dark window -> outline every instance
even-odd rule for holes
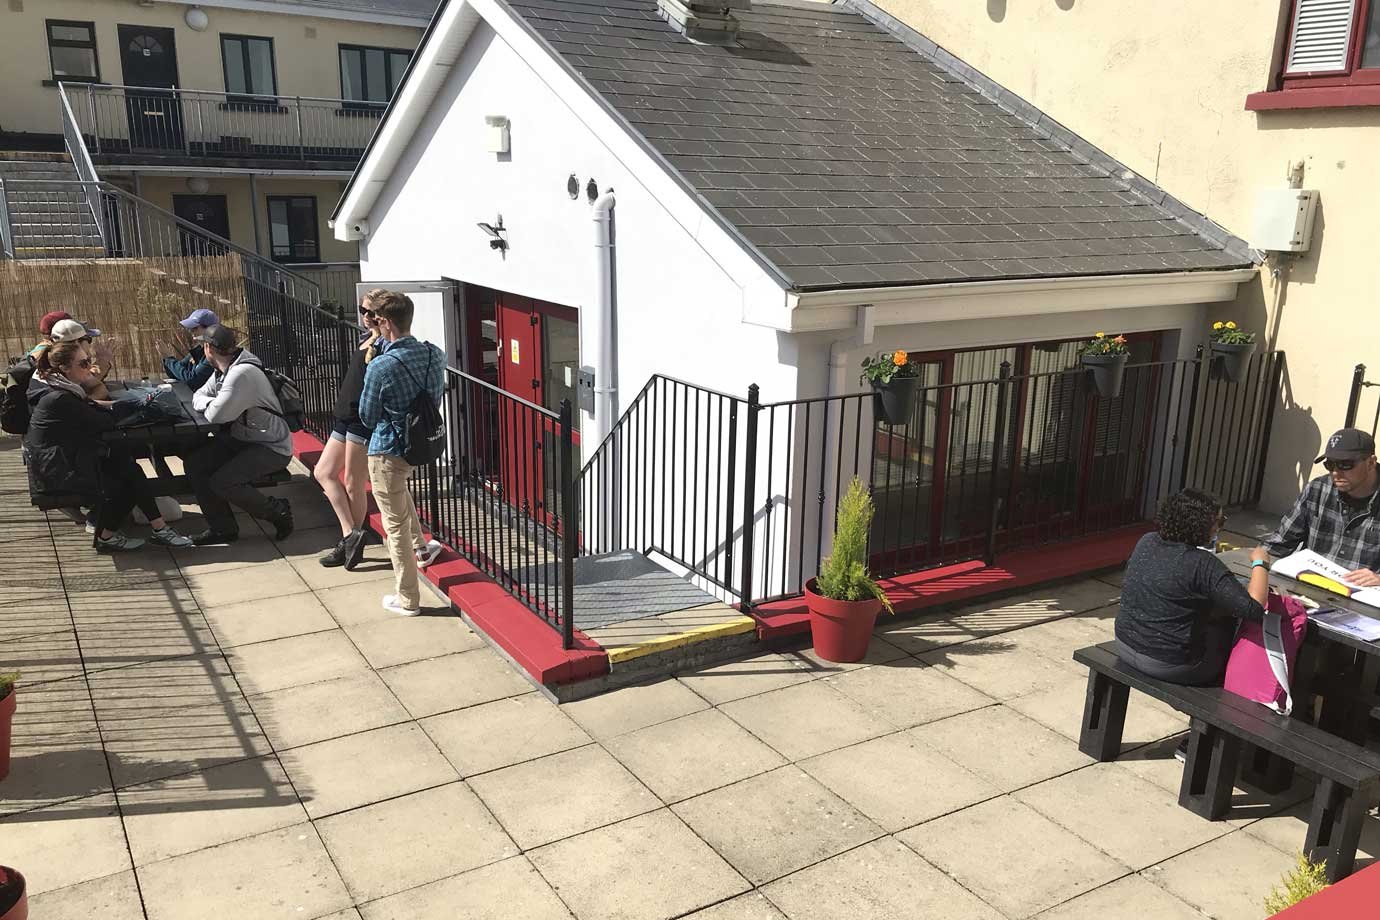
[[[1282,72],[1284,88],[1355,85],[1380,83],[1380,0],[1293,0]]]
[[[54,20],[47,20],[46,24],[52,76],[55,81],[94,82],[100,79],[95,37],[94,23]]]
[[[411,52],[406,50],[340,45],[341,90],[343,99],[351,102],[381,106],[386,104],[397,90],[411,58]]]
[[[221,35],[226,92],[234,96],[255,98],[276,97],[277,92],[272,39],[267,38],[233,35]]]
[[[268,203],[271,251],[274,261],[289,263],[314,263],[320,261],[318,220],[316,198],[312,196],[269,196]]]

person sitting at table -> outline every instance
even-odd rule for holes
[[[1140,538],[1125,568],[1120,607],[1114,624],[1120,660],[1154,678],[1187,686],[1221,684],[1239,620],[1262,620],[1269,590],[1267,552],[1259,547],[1252,551],[1250,580],[1245,588],[1217,556],[1201,547],[1209,545],[1225,522],[1221,505],[1212,495],[1190,488],[1164,499],[1157,512],[1156,530]]]
[[[220,320],[216,313],[208,309],[198,309],[193,311],[178,324],[190,334],[193,343],[186,355],[180,358],[173,356],[165,356],[162,362],[166,377],[186,383],[193,390],[200,389],[216,370],[205,356],[204,347],[197,341],[209,327],[220,325]]]
[[[193,408],[213,424],[228,425],[225,432],[184,457],[184,465],[208,527],[191,538],[196,545],[214,545],[237,541],[240,532],[231,505],[274,525],[276,539],[283,540],[292,533],[294,525],[290,504],[286,500],[267,497],[251,483],[287,467],[293,455],[292,435],[279,400],[256,355],[239,345],[237,332],[220,324],[206,329],[200,337],[207,358],[216,370],[193,396]]]
[[[88,389],[88,393],[93,399],[108,400],[110,396],[105,381],[114,368],[114,351],[112,346],[103,341],[98,341],[102,335],[101,330],[73,319],[64,319],[53,325],[49,338],[53,344],[75,342],[82,345],[92,359],[91,369],[93,385]]]
[[[125,535],[120,529],[135,506],[143,512],[153,528],[149,542],[170,547],[191,546],[191,540],[173,530],[163,518],[142,469],[126,452],[107,448],[98,435],[116,427],[119,406],[97,402],[88,395],[88,389],[95,381],[92,359],[79,341],[53,343],[39,353],[28,395],[31,407],[29,427],[25,437],[31,493],[36,497],[77,497],[96,508],[95,547],[98,552],[130,551],[142,547],[146,541]]]
[[[1374,439],[1370,434],[1356,428],[1344,428],[1329,437],[1325,451],[1314,462],[1323,464],[1326,473],[1311,480],[1274,532],[1263,538],[1262,544],[1272,556],[1286,556],[1305,547],[1349,569],[1345,581],[1356,587],[1380,586],[1380,502],[1380,485]]]
[[[30,349],[27,355],[32,361],[36,361],[38,354],[49,345],[53,343],[51,338],[53,328],[58,322],[75,319],[70,313],[65,311],[52,311],[45,314],[40,320],[38,326],[40,337],[39,341]]]

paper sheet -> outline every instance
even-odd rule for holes
[[[1348,569],[1306,548],[1274,562],[1270,570],[1281,575],[1292,577],[1371,606],[1380,607],[1380,588],[1357,588],[1346,584],[1344,579]]]
[[[1380,638],[1380,620],[1350,611],[1322,608],[1317,611],[1309,614],[1310,620],[1325,628],[1350,635],[1368,643]]]

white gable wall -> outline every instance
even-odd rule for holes
[[[758,309],[780,309],[785,295],[762,269],[738,252],[721,228],[681,202],[668,202],[664,187],[651,188],[633,176],[656,170],[650,163],[629,163],[629,142],[597,110],[568,106],[549,84],[550,74],[539,74],[500,36],[482,21],[371,211],[362,269],[365,280],[429,279],[445,276],[592,312],[596,302],[594,224],[584,187],[592,177],[602,190],[615,189],[617,335],[620,412],[654,371],[729,392],[744,393],[751,382],[761,384],[764,395],[794,393],[796,356],[788,336],[741,321],[747,296],[759,297]],[[502,157],[485,151],[485,116],[507,116],[511,126],[511,154]],[[506,257],[491,249],[477,222],[495,222],[501,212],[511,247]],[[582,328],[581,363],[594,364],[598,353]],[[573,173],[582,187],[577,201],[569,199],[565,185]]]

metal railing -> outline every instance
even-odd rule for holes
[[[1366,372],[1366,364],[1357,364],[1353,371],[1352,380],[1348,398],[1344,427],[1358,427],[1358,418],[1360,414],[1362,397],[1365,390],[1374,387],[1380,387],[1380,382],[1373,382],[1365,380]],[[1377,398],[1374,411],[1370,418],[1369,431],[1373,437],[1380,428],[1380,398]]]
[[[59,91],[90,151],[97,158],[134,154],[202,159],[263,159],[353,163],[359,160],[379,121],[384,106],[338,99],[297,96],[246,96],[213,91],[109,85],[59,83]]]
[[[100,180],[82,139],[79,127],[65,92],[60,88],[59,96],[62,114],[64,137],[64,145],[74,165],[77,177],[81,181],[89,184],[82,186],[88,207],[104,244],[106,237],[104,215],[99,193],[94,185]]]
[[[356,285],[361,279],[360,263],[356,262],[334,262],[330,263],[291,263],[292,272],[315,283],[320,291],[320,304],[328,308],[337,304],[345,308],[348,315],[356,303]]]

